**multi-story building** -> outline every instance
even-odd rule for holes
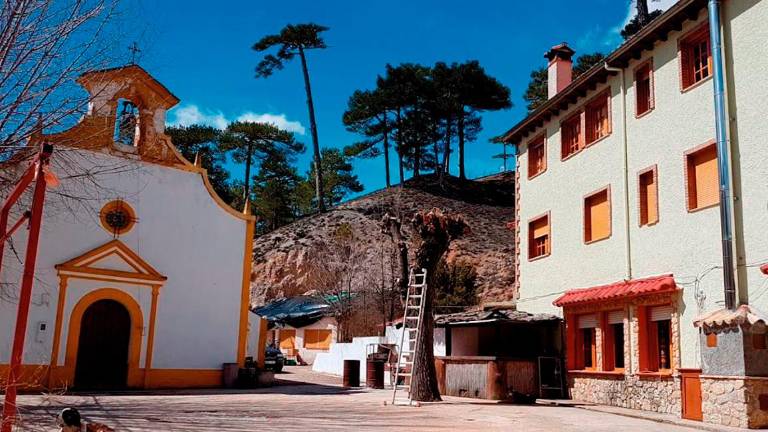
[[[571,81],[571,58],[574,52],[563,43],[549,50],[549,99],[498,139],[517,148],[517,267],[521,309],[561,314],[566,320],[568,384],[573,398],[599,403],[674,414],[715,423],[752,427],[768,425],[768,351],[766,347],[765,320],[758,311],[768,309],[768,234],[768,161],[766,154],[768,88],[763,81],[768,64],[765,42],[768,38],[768,2],[757,0],[710,1],[719,13],[710,18],[707,0],[681,0],[593,68]],[[724,162],[731,170],[732,231],[738,310],[725,309],[716,118],[713,53],[723,55],[727,141]],[[712,27],[722,38],[721,52],[712,43]]]

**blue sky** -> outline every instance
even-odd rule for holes
[[[310,53],[308,57],[321,147],[342,147],[360,138],[345,130],[341,121],[348,97],[356,89],[371,88],[387,63],[415,62],[430,65],[437,61],[456,62],[477,59],[494,76],[511,89],[514,107],[505,111],[484,114],[484,132],[467,149],[467,168],[470,178],[499,172],[501,162],[490,158],[502,149],[487,140],[501,133],[525,116],[525,104],[521,97],[527,85],[530,71],[545,64],[543,53],[551,46],[566,40],[579,54],[597,51],[609,52],[622,41],[618,33],[633,9],[629,0],[543,1],[491,1],[423,0],[379,2],[361,1],[301,1],[277,2],[234,0],[132,0],[128,15],[141,50],[139,63],[177,95],[182,101],[168,116],[168,123],[183,124],[197,121],[218,125],[237,119],[272,121],[297,133],[297,137],[309,147],[311,143],[302,77],[298,60],[267,79],[254,79],[254,68],[261,56],[249,48],[262,36],[277,32],[287,23],[313,22],[331,27],[324,35],[329,49]],[[355,171],[368,191],[383,187],[383,160],[355,160]],[[309,151],[296,162],[302,174],[307,170],[310,156]],[[674,0],[651,3],[651,9],[668,7]],[[232,165],[233,176],[243,176],[240,168]]]

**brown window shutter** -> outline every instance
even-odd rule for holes
[[[683,42],[680,47],[681,61],[681,78],[683,90],[693,84],[693,69],[691,47],[687,42]]]

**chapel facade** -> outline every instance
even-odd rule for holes
[[[22,383],[28,387],[56,389],[70,387],[89,389],[220,387],[225,363],[245,363],[248,337],[248,313],[251,254],[255,217],[232,209],[215,194],[203,168],[183,158],[164,131],[167,111],[180,100],[138,65],[86,73],[77,80],[89,94],[88,112],[74,127],[58,133],[32,136],[30,148],[44,141],[55,146],[50,168],[61,183],[47,194],[22,369]],[[15,299],[22,265],[7,246],[1,279],[4,287],[0,305],[0,377],[6,379],[17,306]],[[22,231],[15,238],[17,246],[27,244]]]

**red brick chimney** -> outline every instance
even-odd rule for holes
[[[549,60],[548,69],[548,98],[551,98],[561,91],[571,83],[572,79],[572,57],[575,52],[565,42],[551,48],[544,56]]]

